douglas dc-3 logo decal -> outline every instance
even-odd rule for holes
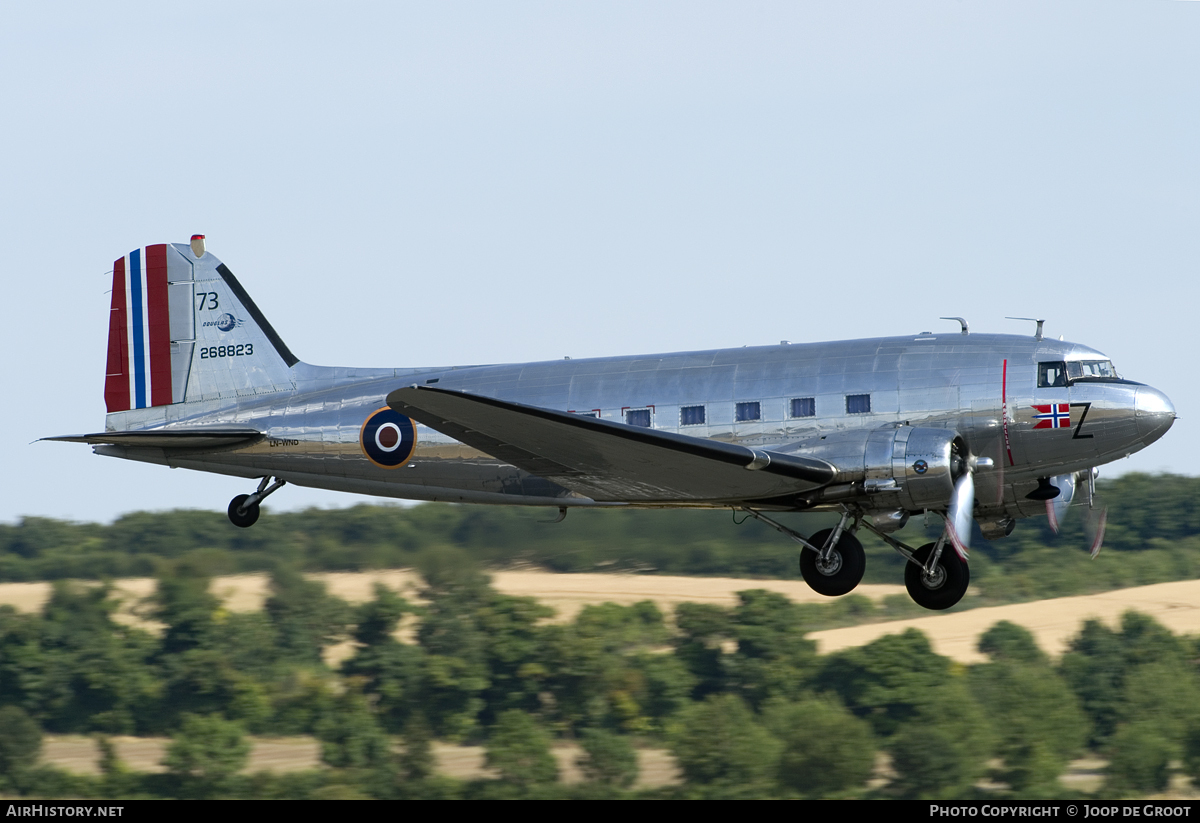
[[[1032,406],[1035,413],[1033,418],[1036,422],[1033,430],[1050,429],[1072,428],[1071,410],[1077,408],[1084,409],[1077,422],[1072,439],[1085,439],[1092,438],[1093,434],[1083,434],[1082,429],[1091,405],[1090,401],[1085,403],[1068,403],[1036,404]]]

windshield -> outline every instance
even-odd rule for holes
[[[1083,360],[1081,361],[1071,361],[1067,363],[1067,370],[1068,376],[1072,381],[1082,379],[1120,379],[1110,360]]]

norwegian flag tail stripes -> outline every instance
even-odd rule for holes
[[[109,329],[105,392],[105,399],[108,412],[122,411],[131,408],[130,382],[127,371],[128,360],[127,347],[127,323],[125,275],[125,259],[121,258],[114,262],[113,282]]]
[[[171,309],[171,297],[187,302],[186,310],[190,313],[191,290],[175,293],[170,289],[168,255],[173,253],[165,243],[138,248],[114,262],[105,389],[106,407],[111,412],[171,404],[182,399],[173,388]],[[179,260],[180,275],[190,280],[191,272],[185,261]]]

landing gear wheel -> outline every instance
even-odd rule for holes
[[[241,528],[249,528],[258,520],[260,513],[259,504],[254,504],[242,509],[244,503],[250,495],[237,495],[231,502],[228,509],[228,517],[233,524]]]
[[[806,583],[817,593],[828,596],[840,596],[853,590],[862,579],[865,569],[865,554],[861,543],[851,533],[843,532],[836,545],[830,553],[827,561],[822,564],[817,553],[807,549],[801,550],[799,563],[801,573]],[[834,530],[826,529],[815,534],[807,541],[816,547],[823,547]]]
[[[967,563],[963,561],[947,540],[933,575],[927,576],[924,571],[924,566],[935,549],[936,543],[928,543],[913,553],[917,563],[909,562],[905,564],[905,583],[910,596],[918,605],[931,610],[942,610],[947,609],[959,602],[968,588],[970,575]]]

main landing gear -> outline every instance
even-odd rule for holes
[[[819,531],[808,538],[758,511],[743,507],[743,511],[801,544],[799,565],[804,580],[814,591],[827,596],[838,596],[851,592],[862,579],[865,569],[865,556],[862,545],[854,535],[860,526],[872,531],[906,558],[905,583],[910,596],[918,605],[931,610],[945,610],[959,602],[968,588],[970,577],[968,563],[953,549],[946,529],[937,541],[914,549],[901,542],[845,509],[836,528]]]
[[[252,495],[239,495],[233,498],[228,507],[228,517],[233,524],[241,528],[249,528],[259,519],[261,501],[280,488],[285,485],[286,481],[276,478],[274,483],[269,486],[270,476],[261,478],[258,488]]]
[[[945,610],[958,603],[965,594],[970,580],[969,567],[965,559],[960,556],[949,541],[949,528],[944,529],[938,540],[915,549],[906,545],[879,530],[872,525],[864,522],[865,526],[909,560],[905,567],[905,584],[910,596],[918,605],[931,610]]]
[[[865,571],[865,554],[861,543],[847,527],[852,516],[846,511],[835,528],[820,531],[806,539],[797,532],[751,508],[742,510],[793,539],[803,547],[799,560],[800,571],[805,581],[814,591],[827,596],[837,596],[849,593],[859,584]]]

